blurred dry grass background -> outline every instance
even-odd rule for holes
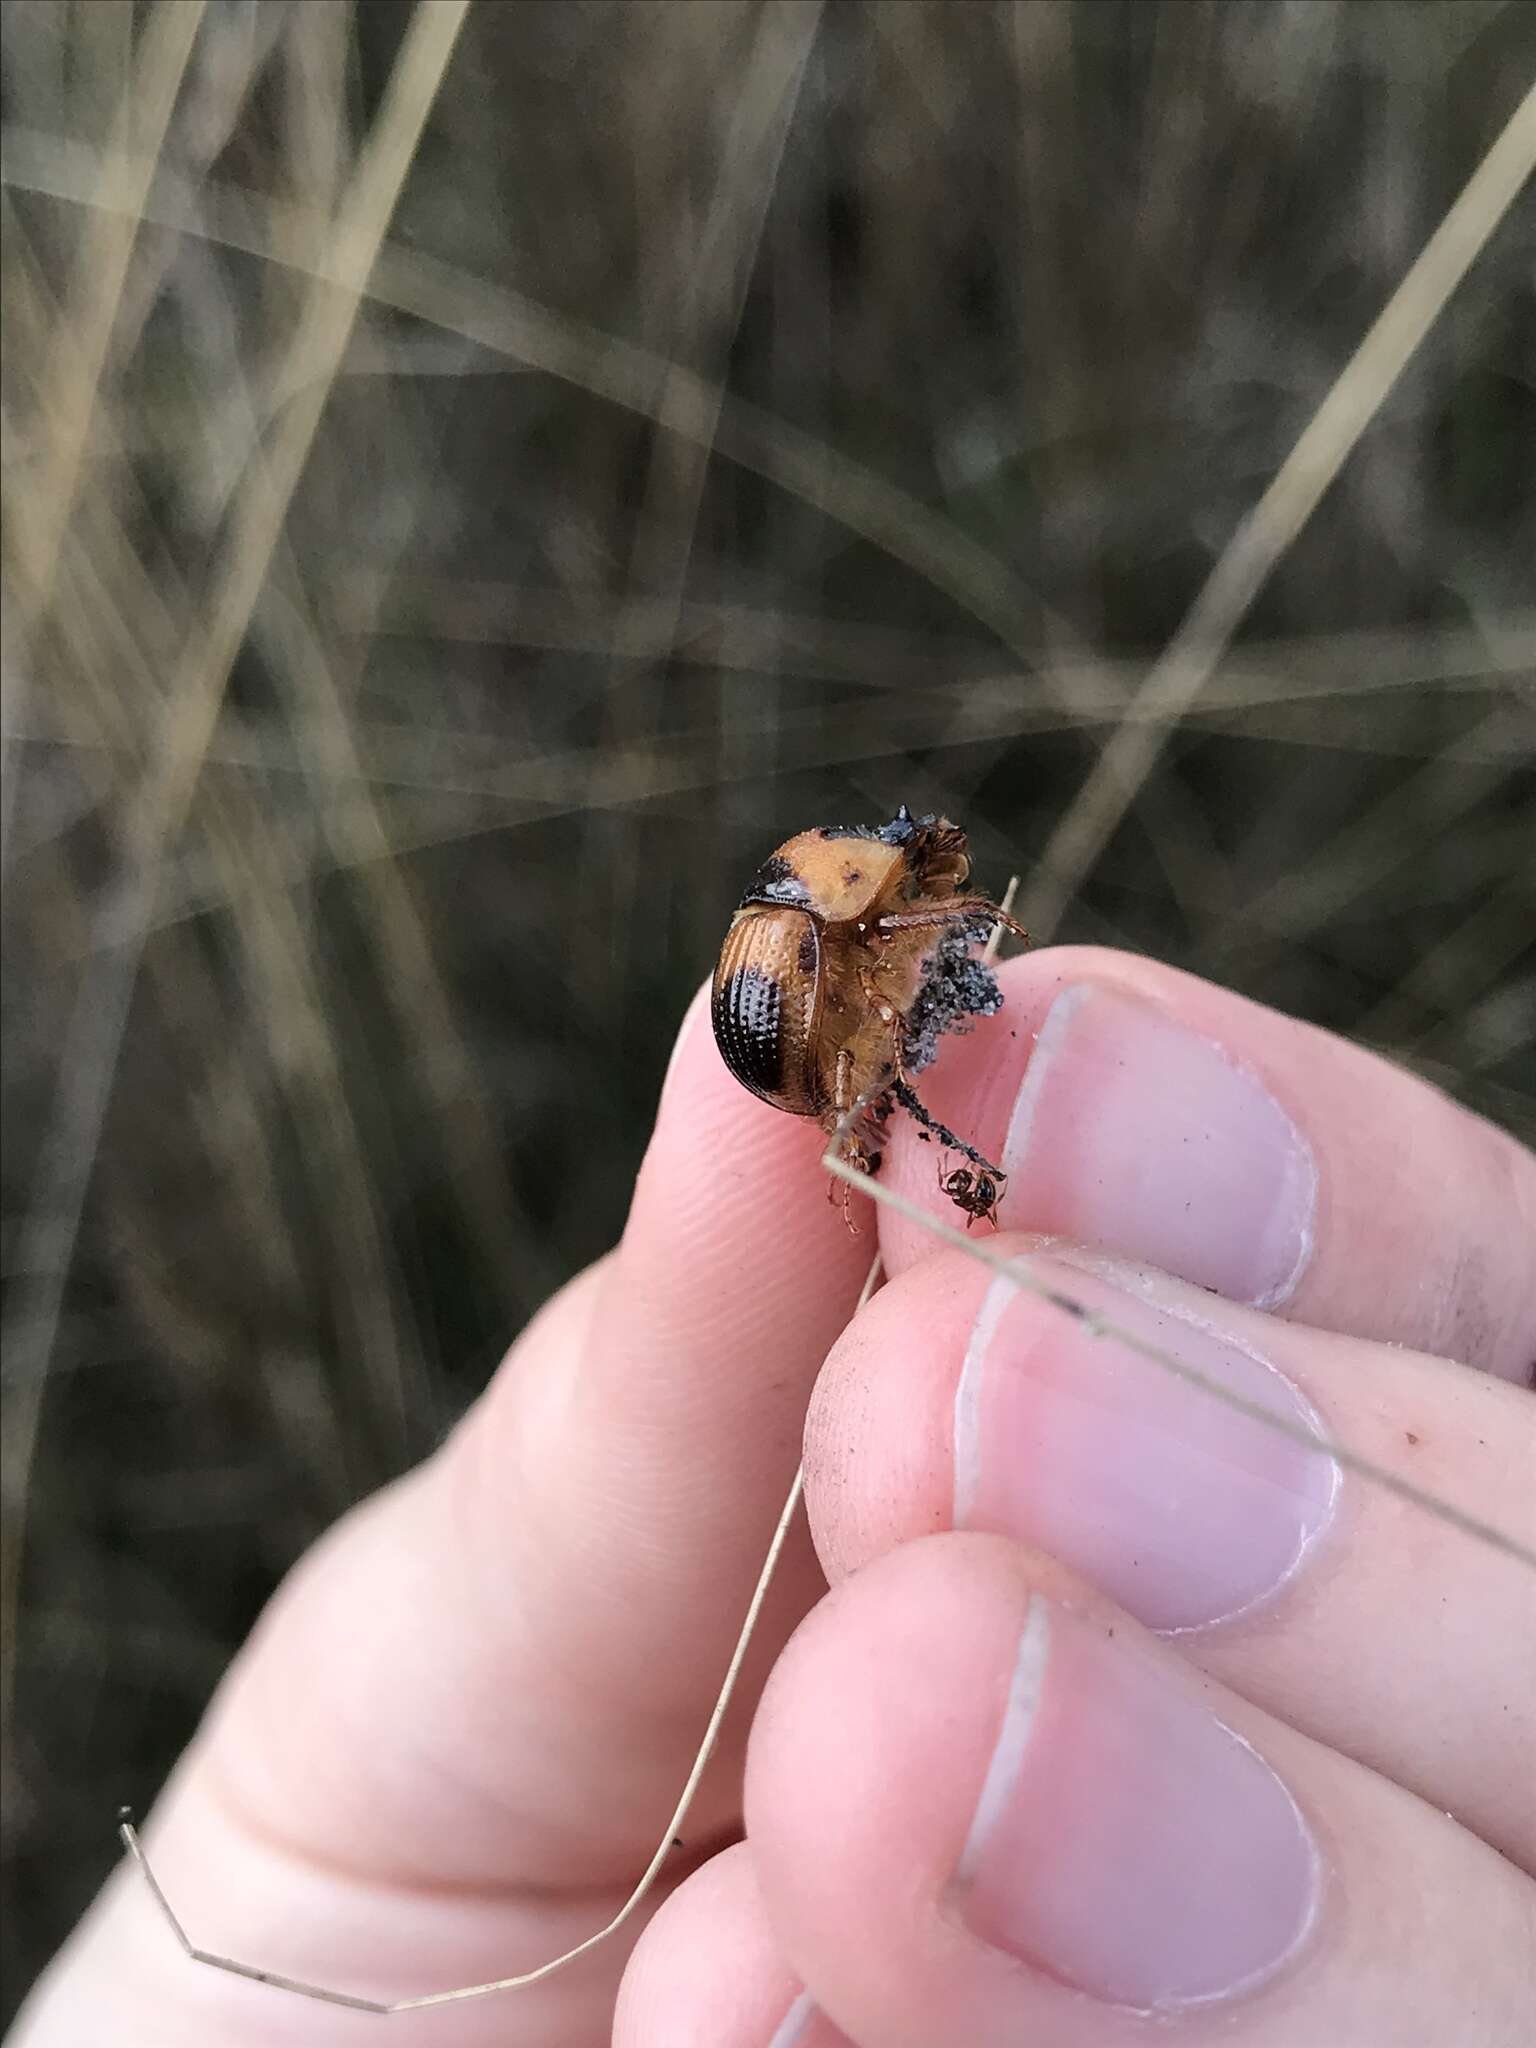
[[[1078,858],[1054,834],[1155,658],[1364,333],[1536,76],[1536,8],[1503,0],[1022,0],[493,0],[428,21],[395,0],[11,0],[4,6],[5,990],[6,2010],[110,1865],[115,1806],[146,1803],[276,1576],[343,1507],[433,1446],[538,1301],[615,1236],[679,1009],[710,964],[744,870],[797,826],[926,806],[966,821],[988,884],[1018,869],[1065,936],[1142,948],[1382,1047],[1528,1136],[1534,1128],[1536,242],[1528,197],[1507,215],[1187,711],[1151,711],[1161,745],[1115,797],[1107,844]]]

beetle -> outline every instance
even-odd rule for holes
[[[976,1205],[983,1174],[995,1198],[1004,1174],[929,1116],[909,1083],[934,1057],[941,1034],[999,1010],[1003,1000],[994,975],[972,950],[999,924],[1026,938],[1022,928],[993,901],[968,889],[971,866],[964,829],[940,815],[913,816],[904,804],[886,825],[814,827],[787,840],[761,865],[743,894],[725,939],[713,980],[711,1014],[717,1046],[734,1077],[762,1100],[788,1113],[817,1119],[852,1166],[873,1175],[881,1162],[884,1124],[898,1104],[944,1144],[963,1153],[978,1169],[975,1180],[944,1188],[969,1217],[992,1214],[993,1202]]]

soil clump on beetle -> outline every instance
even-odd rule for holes
[[[935,1060],[941,1038],[948,1032],[965,1033],[972,1018],[995,1015],[1003,1006],[1003,996],[992,970],[970,950],[990,934],[991,920],[983,915],[946,930],[939,940],[906,1020],[902,1057],[908,1074],[920,1072]]]

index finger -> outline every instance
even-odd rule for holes
[[[830,1344],[849,1316],[875,1239],[852,1237],[825,1195],[816,1134],[754,1100],[726,1073],[696,1002],[681,1031],[621,1242],[613,1256],[542,1312],[452,1440],[406,1486],[411,1582],[437,1599],[392,1615],[349,1595],[349,1650],[311,1678],[306,1747],[326,1768],[305,1788],[302,1827],[311,1840],[344,1834],[347,1850],[407,1876],[489,1880],[526,1871],[532,1852],[547,1882],[618,1880],[649,1853],[715,1694],[767,1537],[794,1470],[808,1391]],[[333,1559],[306,1575],[279,1610],[268,1662],[280,1670],[287,1642],[326,1634],[345,1575]],[[217,1728],[226,1768],[246,1777],[272,1715],[263,1684],[242,1677]],[[384,1753],[375,1800],[328,1791],[333,1744],[366,1713]],[[396,1744],[420,1760],[452,1761],[452,1784],[413,1795],[390,1754]],[[388,1500],[364,1513],[386,1526],[360,1535],[374,1553],[398,1545]],[[401,1810],[430,1796],[431,1815]]]
[[[1152,960],[1095,947],[1058,947],[1021,955],[998,969],[1005,1007],[947,1048],[921,1089],[930,1110],[1008,1172],[998,1214],[1005,1228],[1065,1236],[1156,1267],[1235,1300],[1343,1334],[1396,1342],[1524,1380],[1536,1362],[1536,1159],[1510,1136],[1388,1061],[1324,1031]],[[933,1151],[910,1125],[893,1127],[886,1168],[891,1184],[953,1221],[937,1183]],[[933,1249],[916,1225],[882,1211],[882,1245],[892,1272]]]
[[[289,1576],[231,1671],[146,1838],[159,1876],[197,1944],[294,1978],[390,2001],[538,1967],[604,1925],[650,1858],[698,1746],[797,1456],[808,1389],[868,1270],[875,1233],[852,1237],[825,1192],[820,1133],[755,1101],[725,1071],[697,1002],[684,1022],[620,1247],[549,1304],[512,1350],[487,1394],[432,1460],[348,1517]],[[179,2015],[201,2039],[327,2041],[348,2017],[188,1966],[133,1872],[120,1873],[29,2008],[30,2039],[133,2038],[130,2009],[157,2040]],[[523,1995],[515,2025],[595,2037],[628,1942]],[[783,1569],[748,1671],[758,1676],[823,1584],[803,1532]],[[688,1849],[739,1825],[739,1751],[705,1784]],[[435,2042],[503,2039],[509,2022],[495,2002],[421,2016]],[[80,2012],[115,2014],[114,2023],[79,2032]]]

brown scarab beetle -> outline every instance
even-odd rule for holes
[[[972,951],[999,923],[1025,937],[1021,927],[988,898],[968,891],[970,863],[964,830],[940,816],[912,817],[904,804],[885,826],[817,827],[787,840],[749,882],[725,939],[713,982],[712,1019],[717,1044],[729,1069],[753,1094],[788,1113],[817,1118],[826,1132],[839,1136],[848,1162],[872,1174],[879,1168],[883,1125],[897,1103],[988,1177],[994,1199],[1004,1174],[927,1115],[909,1080],[932,1060],[942,1033],[1001,1008],[1002,996],[992,972]],[[977,1179],[947,1191],[969,1217],[992,1212],[977,1206]]]

